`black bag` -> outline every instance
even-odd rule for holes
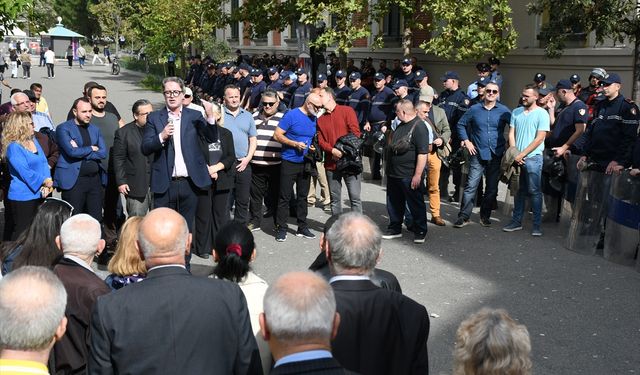
[[[401,155],[409,151],[411,147],[412,135],[415,128],[419,121],[415,121],[408,134],[401,138],[397,142],[393,142],[389,146],[389,150],[395,155]]]
[[[337,160],[336,165],[336,170],[340,172],[344,175],[357,175],[363,172],[362,155],[362,148],[364,141],[353,134],[351,133],[343,136],[338,139],[334,147],[343,153],[343,157]]]

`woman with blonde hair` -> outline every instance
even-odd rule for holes
[[[524,325],[518,324],[502,309],[494,309],[484,308],[461,323],[458,329],[454,353],[454,375],[527,375],[531,374],[532,363],[530,358],[531,346],[528,330]]]
[[[45,153],[34,137],[34,125],[30,113],[16,111],[8,115],[5,121],[2,132],[2,158],[8,165],[10,180],[6,204],[11,205],[10,209],[14,224],[14,229],[11,240],[15,240],[30,224],[43,200],[52,190],[53,182]]]
[[[139,216],[131,216],[123,225],[118,243],[114,254],[108,264],[108,270],[111,274],[104,280],[113,291],[119,289],[129,284],[141,281],[146,277],[147,270],[144,262],[140,256],[136,246],[136,242],[138,238],[138,231],[140,223],[143,218]]]

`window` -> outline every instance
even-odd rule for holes
[[[231,30],[231,38],[237,40],[239,40],[239,22],[235,21],[231,22],[230,26]],[[232,14],[238,10],[239,8],[239,0],[231,0],[231,10]]]

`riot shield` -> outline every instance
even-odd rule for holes
[[[631,266],[635,265],[638,254],[638,249],[640,229],[640,177],[636,177],[630,176],[629,171],[625,171],[619,175],[612,176],[610,192],[608,199],[608,211],[605,232],[604,247],[603,254],[606,259],[616,263]]]

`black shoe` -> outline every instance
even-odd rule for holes
[[[459,195],[457,194],[455,194],[450,197],[449,196],[449,201],[450,203],[459,202]]]
[[[481,218],[480,220],[480,224],[485,227],[490,227],[492,223],[489,218]]]
[[[469,220],[466,220],[460,217],[461,218],[458,218],[456,222],[455,222],[453,226],[456,228],[461,228],[465,226],[469,223]]]
[[[317,237],[307,228],[303,228],[301,229],[299,228],[296,234],[297,237],[303,237],[309,239],[314,239]]]
[[[426,233],[415,233],[414,236],[414,241],[412,242],[419,244],[424,243],[426,238]]]
[[[287,233],[285,229],[281,228],[277,229],[277,230],[275,238],[277,242],[282,242],[286,241],[287,235]]]
[[[400,238],[402,237],[402,233],[399,231],[393,231],[389,230],[383,234],[382,237],[384,239],[391,239]]]

